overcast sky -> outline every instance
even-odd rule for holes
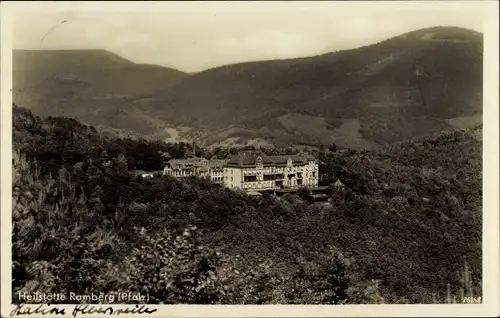
[[[48,10],[46,5],[43,12],[32,6],[17,10],[13,17],[13,48],[36,49],[87,49],[94,48],[107,49],[135,62],[164,65],[188,72],[194,72],[221,65],[247,61],[311,56],[328,52],[368,45],[416,29],[433,26],[459,26],[482,32],[482,15],[480,9],[451,6],[437,10],[416,10],[399,1],[384,5],[376,1],[361,6],[352,3],[310,2],[214,3],[205,2],[149,4],[126,11],[123,3],[111,11],[109,6],[103,11],[88,12],[73,4],[73,12],[61,7]]]

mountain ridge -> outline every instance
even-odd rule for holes
[[[382,143],[405,139],[411,129],[414,137],[428,132],[418,130],[425,118],[432,122],[430,133],[448,128],[447,119],[480,114],[482,103],[482,35],[474,31],[458,28],[437,27],[414,31],[370,45],[354,49],[328,53],[313,57],[268,61],[239,63],[213,68],[190,77],[183,81],[156,94],[156,104],[152,101],[152,107],[157,110],[156,115],[172,118],[177,124],[207,127],[216,130],[230,126],[254,131],[263,127],[273,129],[268,123],[292,113],[340,121],[344,120],[359,121],[359,132],[372,141]],[[388,136],[391,132],[385,127],[382,132],[376,126],[382,124],[401,126],[396,135]],[[416,75],[422,67],[427,76]],[[453,42],[456,36],[465,42]],[[328,134],[325,129],[321,135]],[[428,41],[434,38],[438,42]],[[465,63],[468,67],[459,66]]]
[[[91,124],[134,130],[146,134],[157,133],[160,139],[166,135],[165,129],[179,126],[188,127],[209,139],[211,144],[230,143],[242,144],[263,141],[277,145],[290,144],[337,144],[342,147],[372,147],[445,130],[453,129],[453,125],[479,121],[482,110],[482,34],[471,30],[453,27],[434,27],[417,30],[387,39],[378,43],[353,49],[327,53],[316,56],[280,60],[254,61],[221,66],[189,75],[184,73],[168,83],[161,80],[161,76],[151,76],[151,81],[140,81],[130,74],[119,79],[92,70],[96,75],[86,82],[86,87],[69,93],[53,79],[46,83],[45,92],[36,97],[38,104],[18,101],[42,115],[50,113],[78,118]],[[42,104],[53,103],[55,99],[61,104],[64,111],[56,111]],[[105,104],[95,101],[95,95],[107,98]],[[150,73],[154,66],[142,66],[144,73]],[[123,69],[126,62],[120,60],[117,64]],[[93,93],[96,87],[105,92]],[[133,69],[142,68],[137,63]]]

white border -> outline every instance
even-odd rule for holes
[[[0,95],[1,99],[0,106],[1,110],[0,117],[1,122],[0,127],[0,144],[1,154],[0,167],[1,185],[0,202],[1,212],[0,216],[1,262],[1,273],[0,288],[1,293],[0,304],[1,316],[7,316],[4,311],[10,303],[12,282],[11,275],[12,271],[11,262],[11,237],[12,229],[11,217],[12,195],[12,98],[11,90],[12,86],[12,46],[10,17],[4,3],[0,3],[0,10],[1,36],[0,71],[1,78],[0,82],[1,86]]]
[[[302,317],[313,316],[320,317],[361,316],[370,317],[379,316],[392,317],[455,316],[459,317],[496,316],[500,315],[499,262],[500,251],[499,220],[499,103],[498,1],[409,1],[403,2],[381,1],[342,2],[307,2],[308,5],[323,6],[325,10],[348,11],[366,9],[380,11],[397,10],[450,10],[467,11],[481,7],[484,11],[484,48],[483,167],[483,303],[479,305],[351,305],[347,306],[309,305],[167,305],[156,306],[161,310],[147,316],[154,317]],[[13,10],[38,11],[117,11],[141,11],[156,10],[189,10],[196,9],[198,3],[140,1],[142,2],[1,2],[1,136],[1,286],[1,316],[8,316],[12,308],[10,304],[11,294],[11,188],[12,180],[11,169],[12,155],[11,151],[12,135],[12,97],[10,92],[12,81],[10,17]],[[267,2],[234,2],[230,5],[226,2],[211,2],[213,8],[219,10],[242,10],[265,11]],[[287,2],[287,6],[303,10],[304,2]],[[74,305],[57,306],[70,312],[65,315],[70,316]],[[124,308],[128,305],[113,305],[113,309]],[[88,315],[105,317],[107,315]]]

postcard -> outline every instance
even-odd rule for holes
[[[2,317],[106,317],[111,316],[182,317],[289,317],[468,316],[494,317],[499,315],[499,178],[498,1],[228,1],[6,2],[1,3],[1,287]]]

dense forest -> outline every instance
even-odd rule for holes
[[[82,125],[73,119],[57,117],[39,118],[24,108],[13,106],[13,209],[12,213],[13,303],[19,292],[98,294],[132,291],[149,294],[151,303],[248,304],[322,304],[459,302],[464,295],[481,295],[482,265],[481,243],[482,211],[481,127],[412,140],[369,151],[318,149],[315,154],[321,163],[324,183],[339,179],[346,185],[345,191],[331,190],[331,204],[312,202],[302,195],[250,197],[244,193],[224,188],[205,179],[193,178],[181,180],[165,176],[142,179],[133,170],[160,171],[168,158],[185,158],[191,150],[191,145],[102,137],[93,127]],[[219,149],[212,152],[197,148],[197,155],[224,157],[236,149]]]

